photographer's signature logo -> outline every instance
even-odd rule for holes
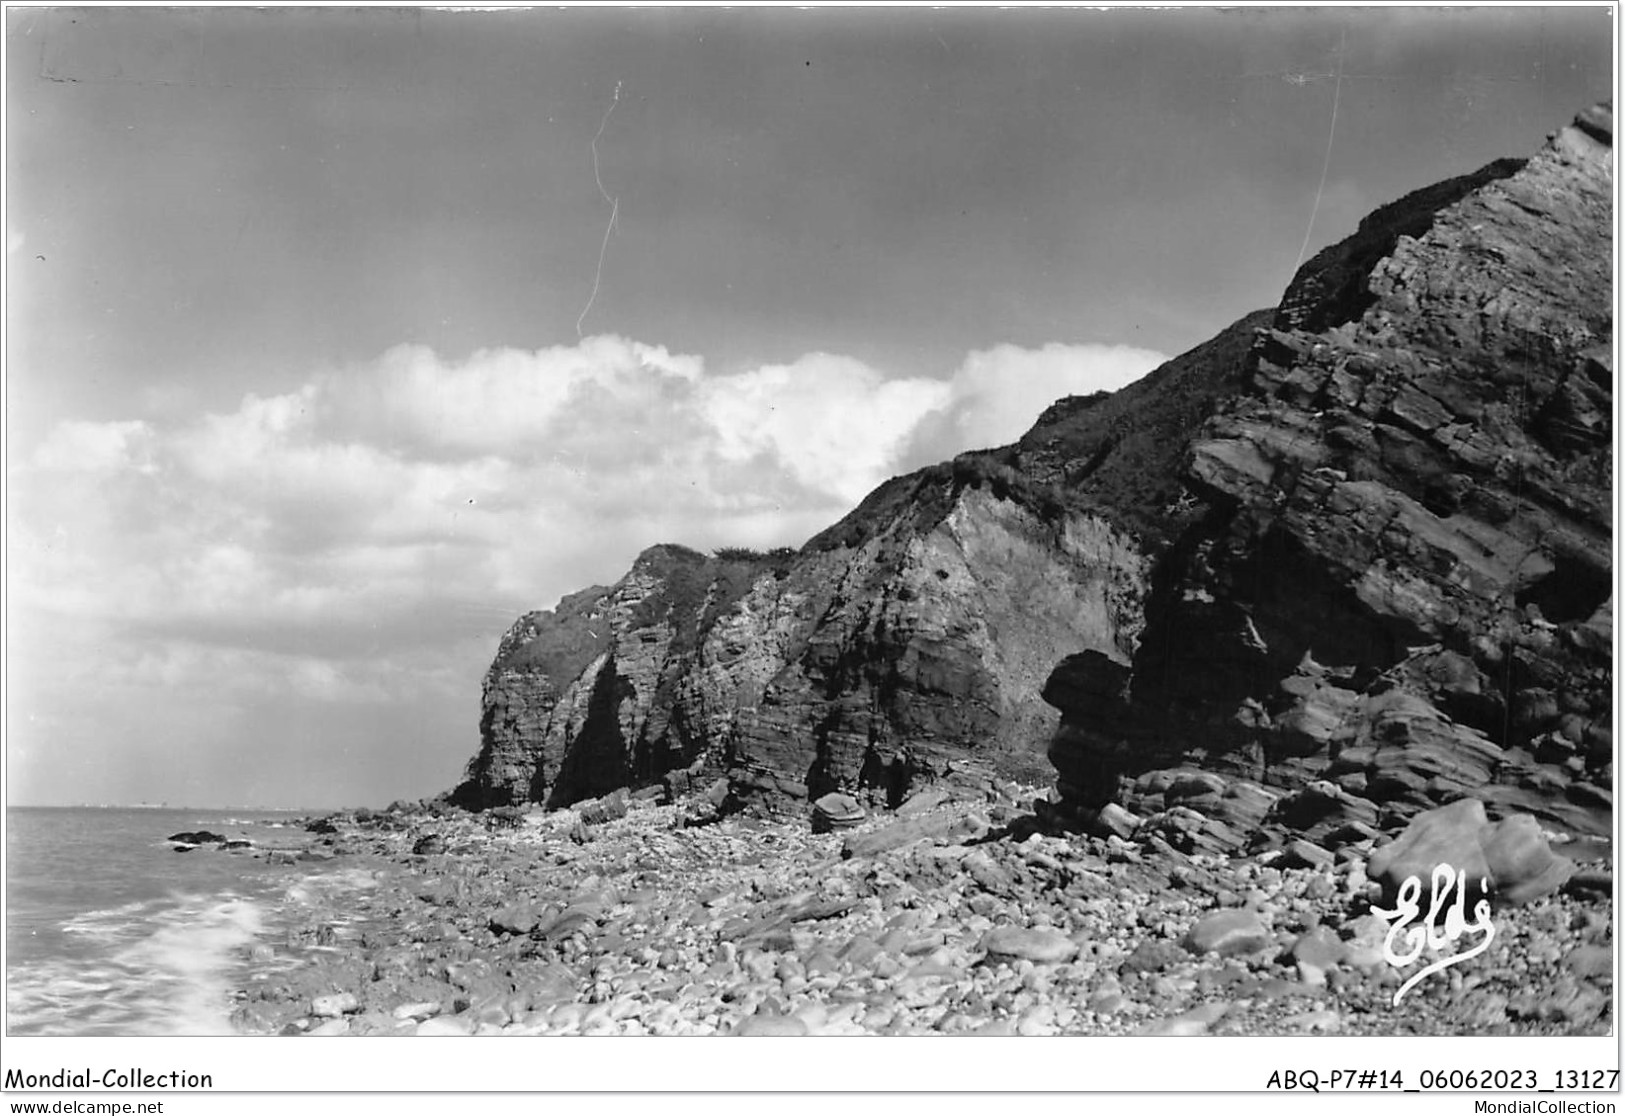
[[[1468,880],[1465,872],[1458,874],[1451,865],[1442,862],[1433,869],[1431,901],[1423,924],[1407,927],[1419,913],[1420,879],[1415,876],[1408,877],[1399,888],[1396,908],[1391,911],[1373,907],[1372,912],[1392,924],[1384,942],[1384,957],[1397,968],[1406,968],[1418,959],[1426,948],[1436,952],[1470,932],[1477,931],[1483,935],[1476,945],[1433,962],[1416,973],[1403,983],[1394,996],[1396,1008],[1404,995],[1426,977],[1480,954],[1488,948],[1495,934],[1488,901],[1480,898],[1474,906],[1475,922],[1468,924],[1465,914]],[[1404,931],[1404,952],[1395,951],[1395,939]],[[1488,892],[1488,880],[1481,880],[1481,890]]]

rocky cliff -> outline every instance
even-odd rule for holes
[[[781,805],[840,788],[895,800],[913,780],[1039,771],[1045,753],[1059,774],[1056,818],[1096,828],[1183,804],[1207,839],[1234,846],[1267,817],[1294,810],[1362,826],[1409,815],[1466,793],[1576,832],[1606,833],[1611,809],[1612,108],[1585,112],[1527,162],[1503,161],[1387,205],[1298,271],[1277,310],[1256,313],[1119,393],[1058,401],[1018,443],[888,481],[842,521],[794,552],[701,554],[669,545],[646,550],[625,578],[522,618],[506,636],[485,681],[481,747],[456,798],[470,806],[571,802],[697,768],[728,774],[735,794]]]
[[[1124,778],[1160,765],[1191,762],[1290,787],[1323,778],[1361,802],[1407,813],[1468,793],[1579,832],[1605,832],[1611,803],[1611,418],[1612,412],[1611,111],[1587,111],[1526,164],[1502,162],[1374,212],[1351,239],[1323,252],[1302,269],[1242,363],[1240,390],[1219,400],[1187,447],[1179,468],[1197,516],[1158,564],[1136,653],[1128,667],[1082,651],[1059,668],[1046,693],[1067,715],[1050,749],[1066,800],[1088,812],[1122,793]]]
[[[551,613],[529,614],[507,635],[485,680],[481,747],[459,797],[484,806],[535,801],[560,806],[697,765],[729,773],[739,794],[802,798],[846,786],[901,790],[919,773],[946,775],[957,764],[990,770],[996,757],[1032,764],[1058,720],[1039,694],[1056,661],[1083,647],[1127,661],[1138,636],[1147,571],[1140,547],[1100,516],[1070,511],[1050,520],[983,475],[980,465],[938,469],[890,483],[849,519],[794,554],[705,556],[673,545],[649,549],[617,585],[571,596]]]

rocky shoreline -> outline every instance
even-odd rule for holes
[[[437,805],[318,818],[298,864],[323,863],[290,889],[279,917],[283,937],[254,945],[249,978],[234,993],[233,1025],[240,1033],[302,1035],[534,1034],[539,1035],[1543,1035],[1611,1033],[1614,947],[1611,854],[1606,842],[1537,830],[1517,852],[1524,903],[1495,903],[1493,940],[1483,953],[1425,979],[1394,1005],[1395,990],[1432,955],[1401,971],[1382,955],[1389,924],[1370,911],[1386,899],[1372,861],[1400,861],[1415,833],[1365,835],[1355,826],[1318,844],[1290,833],[1244,853],[1171,846],[1165,818],[1136,819],[1131,834],[1070,832],[1054,823],[1053,793],[991,780],[981,792],[929,787],[895,809],[826,810],[825,820],[720,815],[721,795],[620,792],[567,810],[473,814]],[[1441,949],[1456,954],[1480,941],[1472,932]]]
[[[1387,203],[1299,268],[1276,310],[1256,312],[1118,392],[1059,399],[1019,441],[893,478],[798,550],[648,548],[614,586],[588,588],[513,623],[484,677],[478,750],[458,787],[433,804],[313,822],[335,866],[299,893],[285,947],[240,995],[238,1028],[267,1034],[1610,1034],[1613,1023],[1612,105],[1583,111],[1528,159],[1502,160]],[[1383,916],[1410,901],[1420,908],[1397,939]],[[1396,964],[1413,930],[1434,953]],[[1406,993],[1412,976],[1456,958]]]

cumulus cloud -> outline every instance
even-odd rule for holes
[[[855,503],[890,473],[904,442],[923,417],[945,406],[952,392],[947,384],[927,379],[884,379],[878,372],[851,358],[814,352],[789,365],[769,365],[744,374],[708,381],[703,392],[702,411],[718,435],[718,452],[725,461],[737,463],[760,458],[781,467],[808,489],[830,493],[847,503]]]
[[[43,468],[60,470],[115,471],[129,467],[141,472],[151,471],[148,454],[153,432],[146,423],[138,421],[108,422],[67,421],[58,425],[36,451],[35,464]]]
[[[531,351],[504,348],[479,350],[460,362],[445,361],[425,345],[402,345],[387,351],[374,365],[325,376],[317,386],[326,423],[376,444],[393,446],[417,455],[441,458],[492,453],[529,459],[546,452],[558,433],[558,421],[596,403],[623,406],[628,429],[659,402],[684,399],[703,375],[700,358],[673,354],[663,348],[608,335],[589,337],[578,344]]]
[[[448,782],[473,748],[479,676],[499,636],[522,610],[551,606],[563,593],[618,577],[638,551],[652,544],[797,546],[903,467],[1015,438],[1053,398],[1125,383],[1161,360],[1154,352],[1096,346],[999,347],[970,354],[950,378],[894,377],[849,357],[820,352],[726,376],[708,372],[701,358],[610,335],[535,351],[489,348],[452,361],[422,346],[399,346],[362,365],[322,372],[286,394],[247,397],[233,410],[166,424],[136,420],[61,423],[11,472],[11,652],[28,660],[12,681],[21,729],[83,735],[93,710],[106,721],[113,704],[141,712],[122,728],[155,755],[184,736],[194,765],[223,734],[264,732],[258,721],[326,707],[375,764],[417,770],[389,757],[394,739],[366,741],[360,709],[399,725],[457,724],[456,739],[419,742],[418,769],[440,755],[429,790]],[[279,786],[275,754],[243,759],[260,786]],[[21,739],[16,755],[49,755]],[[400,710],[438,706],[415,722]]]
[[[964,450],[1002,446],[1018,439],[1050,404],[1064,396],[1116,390],[1142,377],[1169,358],[1154,350],[1117,345],[1051,343],[1036,349],[1005,344],[969,353],[951,379],[948,403],[918,426],[906,458],[917,465],[944,459]]]

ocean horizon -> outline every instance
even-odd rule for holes
[[[130,803],[83,802],[73,803],[8,803],[5,808],[7,812],[15,810],[147,810],[196,811],[219,814],[249,812],[266,812],[278,814],[317,814],[357,808],[352,805],[300,806],[258,804],[223,804],[201,805],[197,804],[141,801]]]

